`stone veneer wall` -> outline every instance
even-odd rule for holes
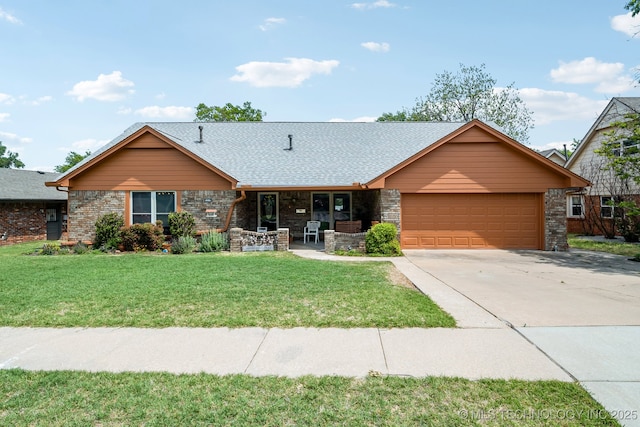
[[[229,210],[234,200],[241,195],[234,190],[186,190],[181,192],[181,210],[192,214],[196,223],[196,229],[199,231],[207,231],[213,229],[218,229],[224,227]],[[237,212],[238,208],[236,207],[233,212],[230,224],[230,228],[236,226],[237,222]],[[206,215],[208,210],[216,209],[215,217]]]
[[[544,214],[544,238],[545,240],[544,249],[550,251],[554,250],[561,251],[567,251],[569,247],[567,239],[566,197],[566,189],[550,189],[545,193]]]
[[[9,202],[7,203],[0,203],[0,246],[37,240],[46,240],[47,233],[46,212],[46,202]]]
[[[99,217],[105,214],[113,212],[124,214],[126,191],[104,191],[82,190],[73,190],[68,193],[69,199],[69,208],[68,237],[69,241],[93,241],[95,234],[95,223]]]
[[[366,252],[365,240],[367,232],[355,233],[348,233],[336,232],[333,230],[326,230],[324,234],[325,250],[326,253],[333,253],[337,250],[342,250],[346,251],[353,250],[364,253]]]
[[[399,234],[401,232],[400,221],[400,200],[401,198],[400,191],[396,189],[380,189],[380,199],[379,203],[380,207],[380,222],[393,223],[397,228]]]
[[[242,230],[244,229],[236,227],[229,230],[229,236],[230,252],[242,252],[243,240],[261,240],[258,236],[265,234],[273,237],[274,251],[289,251],[289,229],[285,228],[280,228],[276,231],[272,231],[265,233],[258,233],[254,231]]]

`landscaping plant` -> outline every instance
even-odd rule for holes
[[[388,223],[380,223],[373,226],[366,234],[365,239],[366,253],[371,254],[389,256],[398,256],[402,254],[399,242],[397,239],[397,229],[394,224]]]
[[[194,251],[196,247],[197,243],[196,238],[186,235],[188,236],[180,236],[176,239],[175,237],[171,246],[171,252],[174,254],[181,254],[190,253]]]
[[[195,220],[192,214],[188,212],[173,212],[168,214],[168,219],[170,234],[174,238],[185,236],[193,237],[195,233],[195,226],[196,228]]]
[[[154,251],[160,249],[164,241],[162,222],[158,220],[155,225],[150,223],[138,224],[134,224],[129,227],[122,227],[120,235],[125,251]]]
[[[99,248],[108,250],[117,248],[121,241],[121,229],[124,225],[124,218],[120,214],[112,212],[101,216],[95,223],[95,236],[93,244],[93,248]]]
[[[198,250],[201,252],[216,252],[229,249],[228,238],[226,233],[219,233],[215,230],[211,230],[201,236],[200,242]]]

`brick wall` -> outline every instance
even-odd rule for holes
[[[73,190],[69,192],[69,204],[68,239],[71,241],[93,241],[95,234],[95,223],[100,216],[108,213],[115,212],[124,215],[126,193],[123,191],[85,191]]]
[[[393,223],[397,228],[399,234],[401,230],[400,221],[400,197],[401,199],[400,191],[396,189],[380,189],[380,196],[379,204],[380,208],[380,219],[382,222]]]
[[[544,214],[545,222],[544,226],[545,250],[553,250],[564,251],[568,250],[567,233],[566,202],[566,190],[562,189],[550,189],[545,193]]]
[[[332,253],[338,250],[348,251],[353,250],[364,253],[366,252],[365,240],[367,232],[355,233],[348,233],[336,232],[333,230],[327,230],[325,233],[325,252]]]
[[[228,190],[224,191],[218,190],[188,190],[181,192],[181,209],[192,214],[196,223],[196,229],[200,231],[207,231],[224,227],[229,210],[233,202],[240,194],[233,190]],[[230,228],[236,226],[237,222],[237,207],[235,208],[231,219]],[[216,209],[214,217],[211,212],[207,213],[206,211]]]
[[[31,241],[42,240],[46,240],[46,202],[4,202],[0,204],[0,246]]]

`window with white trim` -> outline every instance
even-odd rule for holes
[[[144,223],[154,223],[158,220],[162,221],[165,232],[168,230],[168,217],[169,213],[175,212],[176,201],[176,193],[172,191],[131,191],[131,224]]]
[[[600,216],[603,218],[613,218],[614,214],[613,198],[610,196],[601,196],[600,199]]]
[[[619,157],[624,156],[628,156],[640,153],[640,141],[633,139],[628,139],[620,142],[620,148],[613,149],[613,155]]]
[[[584,218],[584,210],[583,195],[569,195],[567,201],[568,201],[567,208],[567,217],[574,218]]]

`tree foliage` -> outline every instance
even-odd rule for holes
[[[196,108],[196,115],[195,122],[233,122],[256,121],[262,121],[266,113],[259,109],[256,109],[251,106],[251,102],[243,102],[245,103],[241,106],[228,103],[223,106],[208,106],[201,102]]]
[[[20,160],[18,158],[18,154],[7,151],[7,147],[0,141],[0,168],[9,168],[13,167],[16,168],[24,168],[25,164]]]
[[[633,17],[640,13],[640,0],[631,0],[625,5],[625,9],[630,11],[631,12]]]
[[[84,155],[73,151],[72,151],[65,157],[65,163],[57,166],[53,169],[57,172],[61,173],[65,172],[90,155],[91,153],[90,151],[86,151]]]
[[[528,132],[533,126],[531,113],[526,107],[513,83],[503,88],[496,87],[497,80],[485,71],[485,65],[475,66],[466,66],[460,63],[460,70],[455,73],[448,71],[436,75],[430,92],[424,97],[417,98],[415,105],[411,108],[405,108],[395,113],[385,113],[376,120],[381,121],[437,121],[454,122],[461,121],[466,122],[477,119],[494,124],[503,129],[508,136],[521,142],[526,142],[528,138]]]

